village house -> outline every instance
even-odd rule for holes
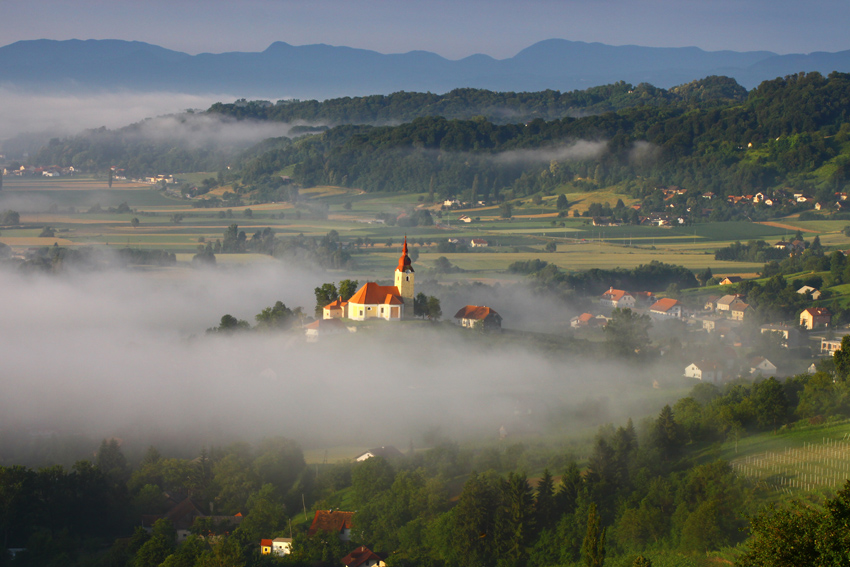
[[[470,247],[475,248],[477,248],[488,247],[489,245],[488,241],[484,239],[477,238],[473,238],[470,243]]]
[[[693,363],[687,366],[684,373],[685,377],[697,379],[706,382],[716,384],[720,383],[723,379],[723,371],[721,367],[715,363],[702,361],[697,363]]]
[[[813,287],[809,286],[804,286],[797,290],[797,293],[803,295],[810,295],[813,300],[817,300],[822,296],[821,292],[817,289]]]
[[[377,448],[371,449],[362,453],[355,458],[355,462],[361,462],[374,457],[381,457],[386,459],[402,457],[403,453],[393,446],[382,446]]]
[[[340,563],[346,567],[386,567],[386,564],[380,556],[364,546],[360,546],[344,557],[340,559]]]
[[[670,298],[663,298],[654,303],[650,308],[650,314],[662,317],[681,318],[683,315],[682,305],[677,300]]]
[[[599,320],[595,318],[592,314],[588,313],[583,313],[573,318],[569,321],[572,328],[590,327],[599,325]]]
[[[181,542],[188,538],[195,520],[199,518],[208,518],[221,525],[237,527],[243,519],[241,513],[234,516],[222,516],[206,515],[189,497],[177,503],[171,498],[172,507],[163,515],[142,515],[142,527],[150,533],[156,521],[160,519],[168,519],[175,528],[177,542]]]
[[[749,372],[753,375],[759,374],[765,376],[772,376],[776,375],[777,367],[767,359],[763,357],[755,357],[750,360],[749,364],[750,368]]]
[[[748,315],[752,313],[752,307],[748,304],[741,301],[736,301],[731,304],[730,309],[730,315],[733,320],[739,321],[743,321]]]
[[[326,532],[338,535],[339,539],[345,542],[350,541],[352,524],[352,520],[354,512],[334,510],[316,510],[312,524],[308,531],[308,536],[312,536],[320,532]]]
[[[729,312],[733,303],[737,301],[742,301],[742,295],[738,294],[731,295],[726,295],[717,300],[715,304],[715,310],[718,312]]]
[[[807,308],[800,314],[800,326],[810,330],[829,326],[831,319],[831,314],[827,308]]]
[[[835,352],[841,348],[843,337],[837,338],[822,338],[821,341],[820,353],[826,355],[833,356]]]
[[[479,306],[467,305],[460,309],[454,316],[460,326],[467,328],[473,328],[480,324],[486,330],[501,330],[502,318],[495,310],[486,306]]]
[[[271,554],[279,556],[283,556],[291,554],[292,550],[292,538],[286,538],[280,537],[272,540],[271,543],[272,543]]]
[[[267,555],[271,554],[272,550],[272,539],[261,539],[260,544],[261,555]]]
[[[342,318],[347,316],[347,308],[348,302],[338,298],[338,299],[323,307],[323,319],[335,319]]]
[[[801,344],[802,340],[802,336],[798,328],[795,326],[784,323],[774,323],[760,326],[760,334],[775,333],[780,337],[782,346],[789,348],[795,348]]]
[[[634,308],[636,303],[635,296],[624,290],[617,290],[612,287],[600,296],[600,303],[603,305],[619,308]]]
[[[728,276],[724,278],[719,282],[719,285],[729,285],[738,283],[744,280],[741,277],[737,276]]]

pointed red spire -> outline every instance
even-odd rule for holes
[[[406,236],[405,234],[404,240],[402,254],[400,258],[397,270],[403,272],[413,272],[411,264],[411,260],[408,255],[408,248],[407,243]]]

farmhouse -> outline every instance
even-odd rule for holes
[[[737,301],[741,301],[742,296],[738,294],[732,295],[726,295],[717,300],[715,305],[716,311],[720,311],[727,312],[731,311],[731,305]]]
[[[741,301],[736,301],[731,304],[730,309],[730,314],[732,319],[738,321],[743,321],[748,314],[752,313],[752,309],[750,305]]]
[[[634,296],[628,292],[623,290],[618,290],[611,287],[610,289],[601,295],[600,300],[601,304],[619,308],[634,308],[636,301]]]
[[[341,541],[349,541],[351,532],[353,512],[333,510],[317,510],[312,523],[308,531],[309,537],[317,533],[322,532],[336,533]]]
[[[741,282],[742,278],[738,276],[729,276],[724,278],[724,279],[720,281],[719,285],[729,285]]]
[[[387,565],[380,556],[364,546],[360,546],[344,557],[340,559],[340,563],[346,567],[384,567]]]
[[[822,296],[821,292],[817,289],[813,287],[809,286],[804,286],[797,290],[797,293],[803,295],[810,295],[813,300],[817,300]]]
[[[677,300],[670,298],[663,298],[654,303],[650,308],[650,313],[657,316],[681,318],[683,314],[682,311],[682,306]]]
[[[488,241],[484,239],[474,238],[471,241],[470,245],[472,248],[481,247],[488,247],[489,245]]]
[[[750,374],[760,374],[766,376],[776,375],[777,367],[767,359],[763,357],[756,357],[750,360]]]
[[[382,446],[377,448],[371,449],[355,457],[355,462],[361,462],[373,457],[392,458],[402,457],[404,455],[395,446]]]
[[[480,322],[485,330],[501,330],[502,317],[493,309],[485,306],[479,306],[467,305],[459,310],[454,316],[462,327],[473,328]]]

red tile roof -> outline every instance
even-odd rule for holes
[[[361,305],[388,304],[400,305],[405,304],[398,290],[395,286],[381,286],[374,282],[367,282],[349,299],[349,303]]]
[[[803,311],[804,313],[808,312],[812,316],[818,317],[827,316],[832,316],[829,310],[825,308],[808,308]]]
[[[593,319],[594,317],[592,314],[588,313],[582,313],[578,318],[579,321],[583,322],[587,322]]]
[[[492,314],[493,315],[499,316],[499,314],[489,307],[483,306],[479,306],[467,305],[459,310],[455,315],[454,318],[468,319],[483,320]]]
[[[338,533],[345,529],[351,529],[354,512],[326,510],[317,510],[311,526],[308,531],[308,535],[313,535],[320,531],[326,531],[334,533]]]
[[[602,294],[602,298],[611,300],[612,301],[619,301],[624,296],[628,293],[624,290],[620,290],[612,288]]]
[[[336,300],[323,307],[326,309],[338,309],[342,308],[347,305],[348,301],[342,301],[341,298],[337,298]]]
[[[651,311],[662,312],[666,312],[678,304],[677,300],[670,298],[663,298],[654,303],[650,308]]]
[[[271,539],[261,539],[261,541],[260,543],[261,547],[272,547],[272,543],[273,543]]]
[[[341,563],[347,567],[358,567],[370,561],[381,561],[382,558],[365,546],[360,546],[349,554],[341,559]]]

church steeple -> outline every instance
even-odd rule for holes
[[[408,254],[407,240],[405,235],[402,253],[395,274],[395,285],[405,303],[405,317],[412,317],[413,313],[414,285],[414,271],[411,265],[411,260]]]
[[[397,270],[401,272],[413,272],[410,259],[408,255],[408,250],[407,241],[405,235],[404,240],[402,254],[400,258]]]

